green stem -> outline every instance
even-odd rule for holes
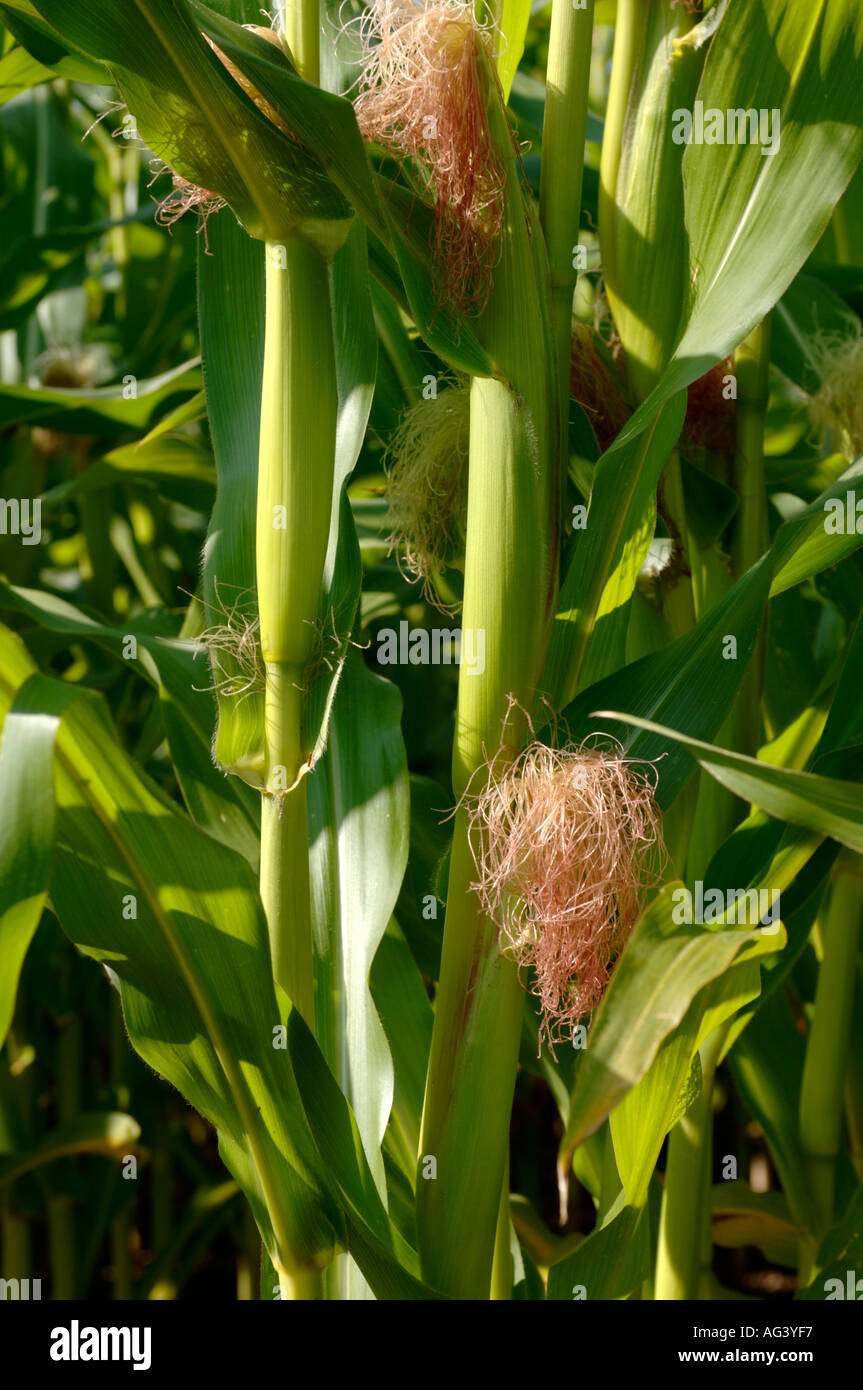
[[[100,124],[89,125],[88,134],[98,146],[106,164],[109,181],[109,212],[112,222],[123,223],[127,210],[127,201],[129,194],[129,156],[134,160],[135,180],[135,194],[137,198],[138,150],[131,144],[124,149],[122,142],[127,132],[117,137],[109,133]],[[115,292],[115,311],[118,322],[125,322],[127,311],[126,275],[129,260],[129,226],[124,224],[112,227],[109,236],[109,243],[114,263],[120,274],[120,281]]]
[[[695,1298],[699,1287],[699,1263],[703,1275],[708,1259],[704,1234],[699,1215],[704,1219],[709,1196],[708,1166],[712,1144],[712,1090],[716,1067],[727,1032],[725,1024],[706,1041],[701,1050],[703,1084],[701,1096],[670,1134],[663,1200],[655,1298],[660,1299]],[[790,828],[760,882],[768,882],[776,892],[784,892],[824,840],[817,833]]]
[[[470,886],[476,877],[464,811],[456,815],[439,986],[420,1142],[420,1158],[435,1156],[438,1176],[418,1179],[417,1218],[424,1274],[433,1285],[457,1298],[488,1299],[520,1038],[524,997],[515,964],[500,954],[497,928],[485,917]]]
[[[859,1181],[863,1182],[863,1058],[852,1047],[849,1051],[846,1066],[845,1089],[845,1111],[850,1155],[855,1172]]]
[[[2,1258],[0,1258],[0,1277],[7,1279],[27,1279],[31,1277],[32,1255],[29,1223],[8,1208],[3,1210],[0,1231],[2,1235]],[[11,1194],[7,1200],[11,1201]]]
[[[820,965],[813,1016],[808,1036],[800,1099],[799,1122],[800,1143],[806,1156],[807,1179],[817,1224],[812,1243],[805,1242],[801,1255],[801,1284],[809,1281],[815,1245],[834,1221],[835,1172],[842,1134],[843,1092],[851,1030],[857,955],[863,911],[863,868],[860,857],[844,849],[834,868],[823,927],[823,958]]]
[[[49,1197],[48,1208],[49,1242],[51,1266],[51,1293],[54,1300],[75,1299],[77,1290],[76,1248],[77,1244],[75,1213],[71,1198],[63,1191]],[[58,1124],[69,1124],[77,1117],[80,1107],[81,1037],[81,1020],[76,1014],[70,1014],[64,1019],[59,1037],[57,1081],[58,1095]]]
[[[500,378],[474,378],[471,385],[467,531],[464,575],[463,630],[483,636],[486,657],[483,672],[460,671],[452,768],[454,797],[481,792],[490,759],[501,769],[518,752],[544,663],[555,609],[559,560],[559,436],[544,242],[532,211],[521,194],[511,133],[495,82],[487,85],[491,134],[507,172],[500,249],[492,292],[478,328],[483,344],[499,367]],[[497,926],[484,915],[475,891],[477,850],[464,807],[455,818],[441,966],[421,1133],[417,1220],[422,1269],[431,1284],[457,1298],[488,1299],[520,1039],[524,996],[515,963],[501,954]],[[437,1178],[422,1178],[423,1157],[436,1157]]]
[[[320,1301],[323,1296],[323,1271],[316,1268],[307,1268],[293,1275],[282,1273],[279,1279],[283,1301]]]
[[[306,787],[304,778],[291,790],[262,797],[260,890],[269,926],[274,977],[312,1029],[314,1025],[314,985],[308,844]],[[272,765],[291,766],[299,757],[299,737],[301,696],[290,678],[291,673],[275,663],[267,667],[266,706],[267,745]]]
[[[701,1094],[670,1133],[661,1213],[655,1285],[656,1301],[696,1300],[699,1290],[699,1278],[703,1262],[705,1206],[709,1202],[708,1165],[712,1147],[712,1101],[715,1072],[728,1028],[719,1027],[701,1047],[702,1083]]]
[[[151,1192],[152,1200],[151,1215],[153,1234],[153,1245],[155,1250],[160,1250],[170,1240],[173,1230],[173,1177],[170,1132],[169,1127],[163,1123],[157,1123],[151,1175],[152,1187]]]
[[[266,317],[257,502],[256,560],[261,649],[265,672],[265,711],[267,779],[262,818],[261,895],[268,921],[275,978],[312,1028],[314,1024],[312,943],[303,747],[303,689],[314,642],[322,577],[329,536],[338,405],[327,266],[320,253],[300,237],[266,245]]]
[[[283,31],[298,72],[307,82],[318,85],[320,81],[320,40],[321,18],[319,0],[284,0]]]
[[[577,277],[573,262],[579,231],[588,106],[588,91],[591,67],[594,0],[586,0],[585,8],[576,10],[571,0],[553,0],[546,79],[546,101],[543,131],[540,196],[540,218],[546,242],[551,282],[551,304],[562,442],[566,440],[568,414],[573,298]]]
[[[114,593],[116,578],[116,552],[110,540],[110,526],[113,509],[112,489],[106,488],[93,492],[82,494],[79,501],[80,516],[86,544],[88,571],[85,577],[85,587],[90,603],[102,611],[112,614],[115,610]]]
[[[734,528],[732,559],[735,579],[744,574],[762,557],[768,543],[767,499],[765,480],[763,442],[768,395],[770,348],[770,320],[768,315],[738,348],[734,359],[738,390],[737,419],[737,449],[734,462],[734,485],[739,499]],[[754,757],[761,743],[761,719],[760,710],[765,658],[765,627],[763,622],[758,640],[743,680],[737,702],[735,748]]]
[[[49,172],[50,146],[51,141],[48,115],[51,92],[50,84],[37,86],[32,95],[35,131],[35,157],[33,175],[33,215],[32,228],[34,237],[43,236],[47,230],[47,194]],[[28,382],[34,360],[38,357],[39,321],[34,312],[30,317],[26,328],[23,380]]]

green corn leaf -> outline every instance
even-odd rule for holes
[[[624,1298],[649,1276],[650,1264],[650,1227],[648,1209],[624,1205],[622,1193],[602,1226],[595,1230],[574,1252],[552,1266],[549,1273],[548,1298],[559,1301]]]
[[[0,6],[3,24],[32,59],[49,70],[48,76],[60,75],[68,80],[96,85],[109,85],[104,68],[68,42],[57,30],[40,18],[35,6],[20,0],[5,0]]]
[[[226,779],[212,763],[211,746],[214,709],[205,661],[193,644],[169,635],[175,625],[151,623],[141,616],[122,628],[109,626],[66,601],[47,592],[6,585],[0,580],[0,604],[28,617],[47,630],[93,641],[98,647],[133,667],[160,694],[165,727],[180,788],[192,817],[216,838],[242,854],[255,866],[259,855],[259,805],[255,794],[237,779]]]
[[[44,82],[52,80],[55,75],[53,71],[37,61],[24,47],[16,46],[8,51],[0,60],[0,105]]]
[[[195,0],[189,0],[188,11],[207,39],[217,46],[271,106],[292,132],[295,142],[307,151],[333,184],[379,233],[384,226],[371,172],[350,101],[304,82],[270,42]]]
[[[86,390],[58,390],[0,383],[0,428],[16,424],[37,425],[68,433],[115,436],[118,428],[137,429],[150,427],[160,415],[201,387],[199,363],[197,358],[148,380],[138,380],[132,376],[121,384]]]
[[[711,1195],[712,1233],[713,1244],[732,1249],[748,1245],[758,1248],[770,1263],[794,1268],[797,1262],[799,1237],[790,1217],[787,1201],[777,1192],[753,1192],[743,1180],[730,1180],[713,1187]]]
[[[86,470],[58,484],[41,496],[43,514],[70,501],[111,487],[118,483],[132,483],[157,490],[160,495],[194,509],[210,511],[216,483],[215,471],[210,453],[186,434],[163,434],[153,438],[146,438],[135,444],[124,445],[91,464]]]
[[[861,331],[860,319],[838,294],[816,276],[803,272],[796,277],[774,309],[771,324],[771,359],[791,380],[812,395],[822,384],[822,360],[818,348],[819,338],[826,334],[852,336]]]
[[[805,1042],[796,1027],[786,1000],[778,993],[765,1000],[729,1053],[731,1072],[746,1104],[762,1128],[785,1195],[797,1224],[804,1230],[813,1225],[802,1151],[798,1135],[798,1115],[805,1046]]]
[[[73,1120],[54,1129],[27,1152],[0,1156],[0,1189],[16,1180],[24,1174],[56,1160],[74,1154],[99,1154],[114,1158],[124,1155],[134,1148],[141,1134],[141,1127],[132,1116],[121,1112],[110,1111],[94,1114],[82,1113]]]
[[[531,0],[500,0],[497,17],[500,32],[496,62],[497,71],[505,101],[509,97],[518,66],[524,53],[525,39],[531,13]]]
[[[382,261],[396,281],[391,287],[397,298],[401,298],[401,281],[418,327],[429,346],[458,370],[485,375],[493,371],[492,361],[469,324],[457,322],[435,289],[437,279],[431,259],[432,212],[405,187],[373,176],[350,101],[304,84],[274,56],[271,44],[191,0],[191,7],[208,37],[224,51],[317,159],[372,232],[372,266],[377,274]],[[390,246],[397,261],[397,272],[387,251]]]
[[[150,150],[195,187],[219,195],[228,203],[249,233],[261,240],[282,238],[299,231],[329,255],[341,244],[350,226],[351,211],[313,155],[270,121],[225,68],[200,31],[199,16],[185,0],[136,0],[135,5],[121,8],[109,0],[95,0],[85,8],[71,9],[63,0],[38,0],[39,14],[72,43],[109,67]],[[271,59],[300,82],[282,50],[260,39],[271,51]],[[301,83],[309,94],[317,90]]]
[[[675,711],[673,721],[694,735],[698,728],[716,735],[733,703],[757,637],[770,582],[770,560],[763,561],[745,576],[687,633],[659,651],[643,657],[584,691],[563,713],[573,739],[580,739],[597,730],[597,711],[613,697],[613,703],[628,703],[645,718],[650,710]],[[670,742],[618,723],[604,728],[622,741],[629,756],[656,760],[658,800],[664,808],[670,806],[693,772],[691,761],[683,750]],[[726,660],[723,654],[725,636],[731,632],[737,640],[737,660]],[[629,700],[620,701],[621,691],[625,691]]]
[[[861,1183],[841,1220],[825,1236],[819,1249],[817,1259],[818,1274],[808,1287],[799,1292],[796,1297],[800,1300],[852,1299],[859,1301],[863,1292],[859,1271],[863,1262],[863,1183]]]
[[[132,1042],[146,1062],[169,1080],[217,1127],[223,1159],[245,1191],[268,1248],[284,1270],[330,1256],[339,1223],[337,1213],[323,1187],[285,1050],[274,1046],[281,1023],[273,990],[267,933],[253,875],[243,859],[201,832],[144,781],[118,745],[97,701],[71,686],[35,674],[18,697],[18,710],[41,714],[44,737],[56,741],[54,765],[57,829],[51,900],[62,927],[80,949],[108,965],[119,979],[126,1022]],[[13,677],[2,671],[4,702],[11,700]]]
[[[362,571],[357,532],[348,495],[348,486],[363,446],[375,389],[378,351],[369,289],[366,238],[362,224],[355,223],[344,247],[335,256],[331,270],[333,327],[338,405],[334,466],[333,499],[328,548],[323,571],[318,616],[322,658],[309,684],[305,709],[306,735],[305,746],[314,768],[326,745],[330,716],[343,664],[347,657],[360,597]]]
[[[199,305],[209,418],[218,472],[218,488],[204,556],[204,586],[207,629],[223,627],[231,622],[256,620],[255,538],[261,377],[263,362],[264,268],[262,251],[225,218],[216,220],[211,231],[211,255],[199,254]],[[374,389],[377,347],[365,272],[365,241],[362,229],[356,225],[334,258],[330,273],[337,388],[339,397],[334,466],[333,509],[318,612],[316,660],[305,685],[303,751],[313,767],[325,747],[328,722],[359,599],[361,575],[358,545],[347,496],[348,481],[359,457]],[[264,763],[264,699],[260,682],[250,684],[229,652],[223,652],[217,677],[218,726],[213,752],[217,762],[257,788],[262,784]],[[232,305],[244,303],[244,334],[238,347]]]
[[[863,544],[863,529],[858,531],[857,499],[863,500],[863,459],[859,459],[844,471],[841,477],[803,511],[784,524],[775,537],[773,547],[776,557],[775,574],[771,588],[771,597],[781,593],[840,561]]]
[[[217,495],[210,519],[203,568],[205,623],[208,630],[229,624],[233,613],[254,622],[256,496],[260,419],[260,392],[263,368],[264,258],[261,250],[229,218],[215,218],[210,230],[211,256],[199,254],[198,281],[200,334],[211,436],[218,473]],[[254,785],[260,785],[263,777],[263,691],[259,684],[249,684],[229,651],[220,657],[224,677],[247,687],[237,698],[216,687],[219,714],[213,754],[219,765],[235,772]],[[233,305],[242,304],[241,335],[238,342]]]
[[[761,994],[761,972],[759,959],[749,959],[732,965],[697,994],[682,1023],[664,1039],[649,1069],[611,1114],[610,1122],[618,1168],[629,1202],[637,1207],[645,1200],[650,1179],[666,1136],[701,1093],[702,1083],[699,1048],[720,1025],[736,1015]]]
[[[327,749],[307,783],[313,942],[315,961],[315,1019],[317,1040],[342,1091],[352,1108],[370,1170],[384,1202],[386,1190],[381,1146],[393,1098],[393,1065],[387,1040],[369,988],[369,970],[396,902],[407,858],[409,815],[407,767],[400,725],[401,699],[397,688],[368,672],[358,652],[350,653],[331,717]],[[358,1291],[348,1271],[342,1296],[357,1297]]]
[[[410,949],[395,919],[391,920],[375,955],[370,978],[372,996],[387,1038],[392,1056],[394,1075],[394,1094],[388,1138],[392,1137],[395,1155],[411,1187],[415,1186],[425,1080],[432,1035],[433,1012],[422,978]]]
[[[348,1225],[348,1249],[365,1276],[378,1299],[438,1299],[442,1297],[419,1279],[419,1256],[405,1242],[388,1217],[366,1158],[355,1118],[314,1039],[297,1010],[292,1011],[288,1027],[289,1048],[304,1107],[324,1167],[336,1185]]]
[[[863,155],[863,92],[857,80],[855,56],[863,43],[863,12],[854,0],[818,0],[806,7],[789,0],[753,0],[747,4],[729,4],[709,51],[696,96],[705,109],[781,112],[780,141],[773,154],[763,154],[761,144],[688,144],[683,158],[684,218],[689,240],[689,284],[674,351],[660,380],[623,432],[625,439],[643,429],[659,405],[730,353],[779,301],[817,243]]]
[[[615,321],[626,356],[628,377],[639,400],[647,396],[672,354],[686,291],[687,241],[684,213],[683,150],[671,140],[672,113],[691,105],[704,62],[704,53],[690,45],[677,48],[676,39],[687,31],[693,20],[681,8],[671,12],[659,3],[630,6],[616,37],[602,156],[599,213],[600,244],[604,278]]]
[[[628,942],[590,1029],[589,1043],[577,1072],[567,1128],[561,1144],[561,1157],[567,1171],[573,1150],[592,1132],[647,1071],[665,1038],[680,1026],[700,992],[736,962],[779,949],[785,941],[783,931],[769,933],[762,930],[678,924],[673,920],[673,893],[683,885],[666,885],[644,914]]]
[[[690,738],[676,731],[641,718],[601,711],[597,717],[618,719],[680,743],[712,777],[744,800],[758,806],[777,819],[832,837],[857,852],[863,852],[863,788],[860,784],[788,768],[775,767],[755,759]]]
[[[52,732],[44,715],[31,713],[25,705],[21,710],[14,701],[6,716],[0,748],[0,784],[4,789],[0,808],[0,954],[4,963],[0,979],[0,1047],[5,1040],[12,1020],[21,968],[46,904],[53,856],[55,822],[52,777],[54,749]],[[27,816],[19,816],[19,804],[29,807]]]
[[[668,808],[692,773],[692,764],[682,742],[661,737],[638,720],[663,721],[696,739],[715,737],[732,705],[758,634],[767,595],[779,593],[833,564],[861,544],[857,533],[829,535],[824,531],[825,502],[836,497],[845,509],[847,498],[853,498],[863,464],[854,464],[806,509],[779,528],[769,554],[754,567],[680,639],[624,667],[586,690],[563,711],[572,738],[580,739],[597,730],[597,710],[610,704],[628,704],[634,718],[627,729],[621,721],[606,729],[622,741],[630,756],[662,760],[657,763],[659,801]],[[736,659],[726,659],[724,641],[729,634],[736,639]]]
[[[683,394],[662,411],[640,437],[624,445],[616,441],[596,465],[586,526],[579,539],[572,562],[561,589],[546,667],[540,688],[548,693],[555,708],[568,704],[579,687],[590,651],[591,668],[598,676],[622,663],[626,607],[652,538],[653,500],[660,473],[680,433],[686,408]]]
[[[698,996],[681,1024],[664,1039],[652,1063],[641,1079],[626,1095],[609,1117],[617,1166],[628,1204],[637,1209],[645,1202],[652,1174],[666,1135],[701,1092],[701,1073],[697,1050],[698,1018]]]

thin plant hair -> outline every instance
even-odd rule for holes
[[[610,735],[596,733],[575,744],[563,720],[553,720],[551,736],[561,747],[538,741],[529,715],[530,741],[514,756],[504,747],[479,770],[485,775],[481,789],[462,798],[471,826],[470,841],[478,878],[472,886],[487,916],[497,927],[503,948],[527,974],[541,1010],[539,1045],[546,1041],[553,1056],[556,1043],[574,1038],[577,1025],[592,1016],[606,990],[615,963],[644,909],[647,890],[660,880],[666,859],[656,798],[656,764],[626,756],[623,746]]]
[[[400,571],[411,582],[422,581],[424,599],[443,613],[453,613],[453,606],[440,601],[433,582],[463,554],[467,519],[467,485],[469,440],[470,382],[462,378],[449,383],[435,398],[419,400],[405,412],[386,449],[383,463],[387,478],[388,523],[390,530],[387,540],[390,555],[395,552]]]
[[[353,106],[363,138],[384,148],[398,163],[406,177],[433,206],[435,257],[441,273],[441,297],[458,315],[480,312],[489,294],[502,224],[505,175],[491,135],[487,107],[488,93],[480,71],[480,48],[487,54],[486,72],[497,82],[493,59],[495,25],[477,20],[472,4],[464,0],[440,0],[423,8],[407,0],[375,0],[358,21],[366,57]]]

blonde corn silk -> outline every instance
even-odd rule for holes
[[[215,580],[213,602],[206,605],[214,619],[197,637],[198,648],[209,656],[212,679],[209,689],[226,698],[241,698],[254,692],[263,692],[265,683],[265,669],[261,653],[259,625],[253,591],[249,589],[237,590],[235,586],[221,585]],[[226,599],[223,590],[229,591]]]
[[[465,378],[440,391],[436,399],[420,400],[405,413],[388,446],[384,462],[387,479],[389,550],[398,552],[400,566],[409,578],[423,581],[425,598],[439,607],[433,580],[463,556],[467,516],[467,476],[469,445],[470,383]]]
[[[818,429],[831,435],[835,448],[851,462],[863,452],[863,334],[859,329],[854,333],[823,332],[810,345],[813,362],[821,381],[820,389],[809,400],[809,417]]]
[[[441,274],[440,295],[458,313],[478,312],[487,298],[502,224],[504,176],[490,132],[487,107],[488,91],[480,69],[480,50],[493,57],[493,29],[477,21],[471,3],[447,0],[424,7],[407,0],[375,0],[359,22],[366,57],[354,106],[363,137],[385,148],[400,164],[420,195],[433,206],[435,251]]]
[[[487,782],[478,794],[465,796],[478,877],[474,886],[485,912],[497,927],[508,954],[526,971],[541,1007],[540,1046],[545,1039],[553,1051],[555,1044],[574,1037],[575,1026],[593,1014],[607,987],[614,964],[643,910],[646,890],[659,879],[665,856],[650,766],[626,758],[618,744],[605,749],[584,744],[553,748],[534,741],[504,771],[495,771],[495,761],[486,768]]]
[[[220,195],[194,185],[166,165],[155,173],[154,178],[165,172],[170,172],[172,176],[172,190],[158,202],[154,219],[158,225],[170,227],[188,212],[193,211],[199,215],[200,220],[198,229],[199,233],[203,233],[206,252],[210,255],[207,231],[207,223],[209,216],[222,210],[228,204]]]

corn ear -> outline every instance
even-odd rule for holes
[[[546,653],[558,588],[559,466],[554,354],[548,297],[549,279],[542,229],[519,189],[514,146],[497,84],[489,80],[490,126],[506,175],[501,255],[478,333],[496,368],[495,376],[472,380],[463,630],[484,633],[487,657],[482,675],[461,668],[453,759],[453,784],[456,797],[483,781],[486,758],[517,753]],[[433,1285],[454,1296],[486,1298],[489,1294],[523,1010],[523,993],[514,963],[501,954],[496,928],[484,914],[471,887],[475,874],[468,816],[460,810],[455,823],[440,979],[423,1115],[420,1157],[436,1156],[438,1176],[435,1182],[418,1181],[417,1216],[423,1272]]]
[[[515,152],[504,110],[495,87],[491,98],[491,127],[502,159],[506,161],[505,224],[492,294],[479,326],[479,335],[496,369],[493,378],[474,377],[472,382],[463,628],[486,634],[486,662],[483,676],[462,675],[459,686],[453,765],[453,789],[459,797],[472,776],[501,742],[506,720],[510,740],[519,742],[523,716],[511,705],[511,698],[528,709],[543,666],[556,604],[559,560],[560,476],[553,343],[548,293],[549,275],[543,235],[534,208],[524,201],[518,183]]]

